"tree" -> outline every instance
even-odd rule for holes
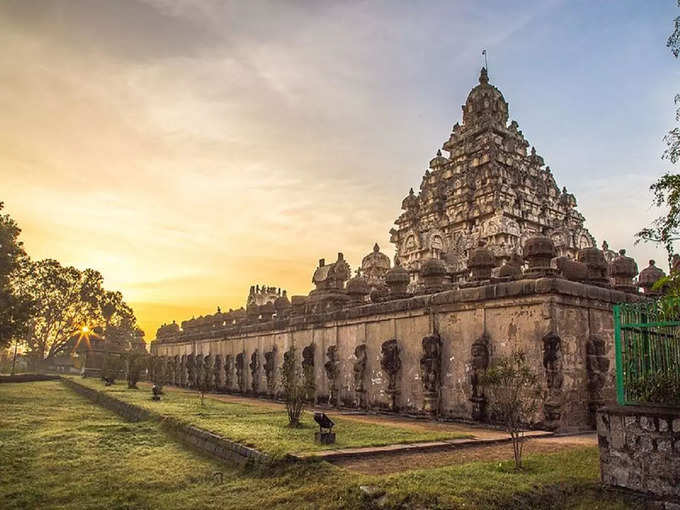
[[[492,419],[502,423],[506,431],[510,434],[513,446],[515,466],[518,470],[522,468],[522,460],[524,437],[524,428],[531,420],[538,407],[538,401],[540,394],[537,376],[533,373],[526,360],[525,353],[516,350],[511,356],[498,358],[494,363],[480,378],[480,384],[488,388],[490,395],[490,409]]]
[[[291,345],[287,352],[284,353],[284,360],[282,366],[281,374],[282,388],[289,420],[289,427],[300,427],[300,417],[307,399],[308,385],[305,375],[301,367],[297,361],[296,348]]]
[[[62,266],[57,260],[47,259],[26,264],[19,279],[19,293],[33,300],[34,306],[31,320],[32,328],[31,334],[27,336],[26,342],[30,356],[37,364],[74,349],[73,338],[85,325],[92,329],[96,325],[104,325],[103,331],[107,344],[112,350],[120,352],[128,349],[133,342],[137,331],[135,317],[131,308],[124,302],[120,293],[107,291],[103,288],[103,276],[97,271],[89,269],[82,271],[70,266]]]
[[[27,263],[28,258],[23,248],[23,244],[19,239],[21,230],[13,219],[7,214],[2,214],[0,218],[0,348],[8,346],[12,340],[16,340],[26,335],[28,328],[28,320],[31,313],[33,304],[31,300],[18,294],[16,287],[16,279],[23,265]],[[5,205],[0,201],[0,212]]]
[[[649,188],[654,194],[653,204],[657,207],[667,207],[668,211],[665,216],[661,216],[654,220],[651,226],[643,229],[635,235],[635,243],[644,242],[650,242],[663,245],[667,252],[669,266],[674,252],[673,243],[680,239],[680,175],[668,172]],[[680,158],[680,127],[675,127],[668,132],[664,138],[667,147],[663,154],[661,159],[668,159],[674,166]],[[677,59],[680,55],[680,15],[674,19],[674,29],[667,41],[667,46]],[[680,123],[680,94],[676,94],[674,100],[676,107],[675,119]],[[678,5],[680,8],[680,0],[678,0]]]

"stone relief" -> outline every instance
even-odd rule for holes
[[[245,370],[245,352],[239,352],[236,357],[236,373],[238,389],[242,393],[246,391]]]
[[[484,390],[480,383],[480,376],[488,369],[490,356],[489,349],[489,340],[487,335],[484,334],[474,342],[471,347],[470,376],[470,384],[472,389],[472,393],[470,400],[472,403],[472,418],[477,421],[485,421],[487,417],[486,415],[487,399],[484,393]]]
[[[588,383],[588,389],[589,399],[588,404],[590,425],[595,428],[595,416],[596,410],[604,404],[604,397],[602,391],[606,384],[610,365],[610,361],[606,354],[606,348],[604,340],[597,336],[591,336],[586,345],[586,367]]]
[[[362,408],[366,407],[366,403],[364,382],[367,360],[366,344],[361,344],[356,346],[354,354],[356,358],[353,365],[354,385],[356,396],[356,403],[357,407]]]
[[[399,392],[398,383],[398,377],[401,367],[401,362],[398,344],[396,339],[392,339],[383,343],[381,347],[381,367],[388,379],[388,384],[386,392],[390,399],[390,410],[394,411],[398,411],[397,400]]]
[[[552,332],[547,334],[543,338],[543,363],[546,378],[547,394],[544,400],[544,406],[545,424],[548,428],[553,429],[559,427],[561,418],[563,374],[562,373],[562,362],[561,339],[557,334]]]
[[[326,355],[328,360],[324,365],[326,376],[328,381],[329,391],[329,404],[339,404],[338,393],[339,360],[337,352],[337,346],[332,345],[328,347]]]
[[[256,348],[251,355],[251,360],[249,366],[251,374],[251,388],[254,393],[258,393],[259,389],[260,375],[260,367],[259,352]]]
[[[424,392],[424,412],[428,414],[437,414],[439,407],[439,398],[441,383],[441,358],[442,344],[440,336],[436,332],[432,335],[422,338],[422,347],[423,353],[420,360],[420,369]]]

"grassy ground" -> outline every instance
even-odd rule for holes
[[[0,385],[0,507],[5,510],[54,509],[200,509],[204,508],[249,509],[273,508],[296,509],[374,508],[374,501],[364,496],[359,486],[367,485],[386,492],[383,508],[581,508],[608,510],[630,508],[621,497],[599,491],[597,487],[597,451],[593,448],[583,448],[552,455],[527,457],[525,472],[513,472],[511,461],[474,463],[413,471],[387,476],[362,475],[320,462],[285,465],[269,471],[245,470],[226,466],[187,449],[166,436],[155,423],[129,423],[73,393],[57,381]],[[223,483],[216,481],[215,472],[222,472]]]
[[[458,432],[418,430],[397,426],[369,424],[336,418],[337,443],[324,446],[314,443],[314,432],[319,429],[308,411],[302,417],[302,428],[289,429],[287,414],[278,407],[224,402],[206,398],[202,407],[198,395],[167,388],[161,402],[154,402],[148,389],[130,390],[123,381],[107,388],[99,379],[87,378],[74,378],[76,382],[107,392],[118,398],[161,413],[178,418],[236,441],[276,456],[283,454],[352,447],[373,446],[469,437]]]

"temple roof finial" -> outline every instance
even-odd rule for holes
[[[479,80],[480,84],[488,84],[489,81],[488,74],[486,67],[482,67],[481,70]]]

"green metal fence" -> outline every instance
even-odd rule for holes
[[[616,361],[617,399],[620,405],[663,405],[676,406],[680,405],[680,298],[665,298],[657,300],[615,305],[614,310]]]

